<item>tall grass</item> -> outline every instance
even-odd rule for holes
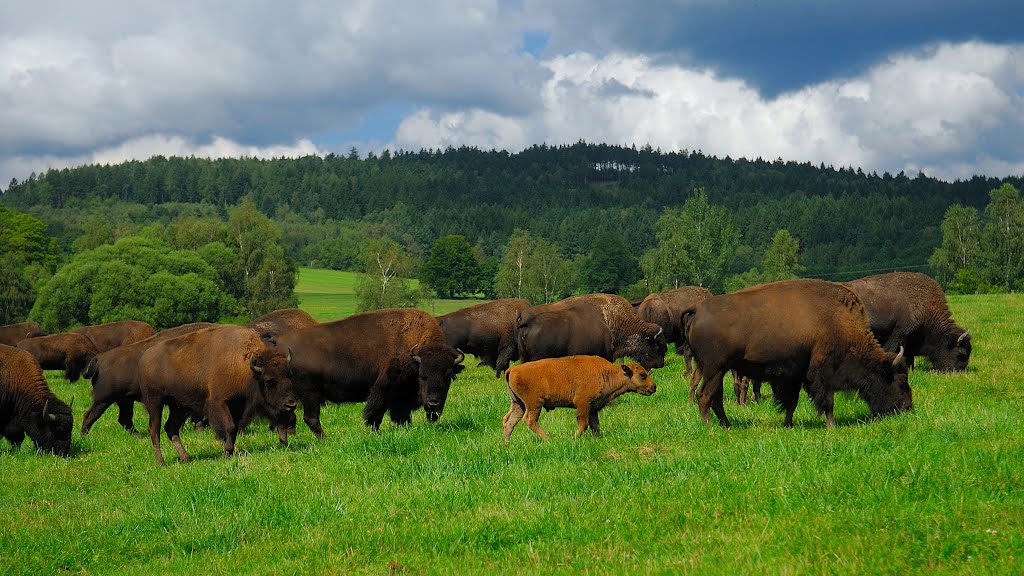
[[[328,438],[318,442],[302,424],[286,449],[258,422],[238,442],[239,455],[228,461],[210,432],[183,434],[193,463],[157,468],[148,440],[125,435],[113,414],[105,414],[86,439],[74,434],[72,459],[33,454],[29,441],[18,451],[0,451],[0,574],[244,574],[520,573],[893,574],[1020,574],[1024,565],[1024,396],[1019,375],[1024,346],[1024,296],[953,297],[954,316],[975,335],[971,369],[959,375],[912,371],[915,412],[877,421],[868,420],[868,406],[851,396],[836,397],[837,428],[829,430],[803,397],[792,429],[782,429],[782,417],[769,402],[747,407],[726,404],[735,428],[704,427],[689,403],[679,356],[653,374],[660,387],[654,396],[625,395],[601,413],[603,436],[573,440],[574,411],[554,410],[540,420],[553,439],[545,444],[520,425],[506,447],[501,441],[501,418],[509,406],[504,383],[473,361],[453,385],[442,420],[431,426],[419,410],[408,428],[386,422],[376,434],[361,425],[361,405],[329,405],[321,415]],[[62,399],[75,395],[76,427],[88,403],[88,382],[67,383],[55,371],[47,376]],[[135,425],[143,430],[147,420],[140,410]],[[175,459],[165,440],[167,461]]]

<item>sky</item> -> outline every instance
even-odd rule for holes
[[[1024,174],[1024,4],[1018,0],[643,0],[348,1],[146,0],[81,2],[43,0],[0,4],[0,188],[46,169],[174,155],[206,157],[272,157],[462,146],[518,151],[534,144],[569,144],[579,141],[701,151],[707,155],[789,160],[891,173],[925,174],[947,180]]]

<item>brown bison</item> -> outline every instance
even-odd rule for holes
[[[922,355],[929,359],[935,369],[941,371],[963,371],[967,366],[972,348],[970,333],[953,321],[944,293],[936,281],[924,274],[911,272],[896,272],[871,276],[843,284],[856,293],[863,303],[874,335],[885,350],[892,352],[903,346],[911,368],[916,355]]]
[[[908,381],[908,369],[902,355],[885,352],[871,334],[862,303],[852,291],[841,285],[817,280],[804,279],[771,283],[729,294],[712,297],[683,312],[685,331],[704,381],[697,398],[702,420],[710,424],[709,409],[713,409],[721,425],[728,427],[730,423],[724,412],[722,382],[725,372],[733,368],[749,378],[770,381],[776,401],[785,412],[785,425],[790,428],[801,385],[808,392],[818,410],[826,415],[826,426],[833,427],[833,397],[836,390],[856,390],[868,404],[874,417],[912,409],[911,390]]]
[[[22,322],[22,323],[0,326],[0,345],[15,346],[20,340],[46,335],[46,332],[42,330],[39,324],[35,322]]]
[[[603,318],[599,309],[587,302],[579,302],[568,307],[558,308],[534,314],[517,332],[519,354],[525,363],[547,358],[588,355],[600,357],[610,361],[614,360],[614,349],[611,333]]]
[[[44,370],[64,370],[64,377],[70,382],[76,382],[81,376],[83,371],[88,364],[97,354],[97,350],[91,341],[83,335],[74,333],[61,333],[24,339],[17,344],[17,348],[24,350],[33,355]]]
[[[98,325],[79,327],[71,332],[82,334],[91,340],[99,353],[127,344],[139,341],[154,335],[155,331],[151,325],[145,322],[132,320],[127,320]]]
[[[16,448],[20,446],[26,434],[35,443],[37,450],[50,452],[60,456],[69,456],[73,421],[71,406],[60,400],[50,389],[36,360],[28,352],[5,345],[0,345],[0,433]]]
[[[444,333],[447,344],[477,357],[482,365],[486,365],[494,369],[498,378],[508,366],[519,357],[516,335],[516,320],[519,313],[531,306],[527,300],[508,298],[479,304],[449,313],[438,318],[439,323]]]
[[[139,434],[133,425],[134,403],[142,400],[139,382],[139,361],[144,352],[157,343],[205,328],[217,326],[211,323],[192,323],[161,331],[146,339],[109,350],[98,355],[88,364],[83,372],[84,377],[91,380],[92,388],[92,403],[85,412],[81,428],[81,435],[86,436],[92,426],[111,404],[117,403],[119,410],[118,421],[130,434]]]
[[[164,429],[178,453],[181,462],[190,460],[179,438],[180,429],[190,413],[200,412],[206,415],[217,437],[224,440],[224,455],[229,458],[234,453],[236,436],[259,411],[268,415],[272,421],[279,420],[296,407],[296,399],[290,379],[289,356],[275,348],[268,347],[254,330],[239,326],[217,326],[196,331],[154,344],[142,356],[139,362],[139,373],[142,401],[149,415],[149,433],[157,463],[162,465],[164,461],[160,447],[160,430],[163,408],[166,404],[170,410]]]
[[[269,341],[276,340],[277,336],[299,329],[318,324],[318,321],[305,311],[295,308],[287,308],[274,311],[253,320],[246,325],[255,330],[265,340]]]
[[[662,327],[639,319],[629,301],[618,295],[598,293],[570,297],[554,303],[531,307],[521,312],[517,321],[517,330],[521,330],[528,326],[536,314],[568,307],[581,302],[592,304],[599,310],[605,323],[611,332],[613,349],[613,358],[617,359],[629,356],[635,359],[647,369],[664,367],[664,358],[667,347]]]
[[[548,436],[538,423],[541,408],[571,407],[576,409],[577,417],[576,439],[589,427],[594,435],[600,435],[598,412],[615,398],[627,392],[636,392],[648,396],[656,392],[656,386],[646,369],[635,363],[616,365],[603,358],[592,356],[570,356],[529,362],[509,368],[505,373],[510,399],[510,408],[503,420],[503,440],[507,443],[514,428],[525,415],[527,426],[541,438],[547,440]]]
[[[293,352],[292,365],[294,386],[302,402],[304,420],[316,437],[325,436],[319,418],[321,406],[327,402],[366,402],[363,413],[364,422],[376,431],[387,411],[392,421],[400,425],[409,423],[414,410],[423,405],[428,421],[437,421],[443,410],[451,382],[462,370],[463,353],[447,345],[438,321],[428,313],[415,309],[385,309],[357,314],[340,320],[323,323],[285,334],[278,338],[278,347],[289,347]]]
[[[666,341],[675,344],[675,350],[677,354],[684,356],[685,364],[685,374],[690,374],[692,367],[692,354],[686,341],[681,322],[682,311],[695,304],[712,296],[711,292],[707,289],[699,286],[684,286],[663,292],[648,295],[636,308],[638,317],[642,320],[656,324],[662,327]]]

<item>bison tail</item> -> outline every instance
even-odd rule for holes
[[[93,357],[89,362],[81,373],[81,377],[92,380],[98,373],[98,365],[97,358]]]

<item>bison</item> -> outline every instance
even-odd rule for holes
[[[127,320],[98,325],[81,327],[71,331],[81,334],[91,340],[99,353],[124,345],[139,341],[154,335],[155,331],[151,325],[145,322],[132,320]]]
[[[318,324],[318,321],[305,311],[295,308],[287,308],[274,311],[253,320],[246,325],[256,331],[265,341],[276,341],[276,337],[291,331]]]
[[[253,329],[239,326],[214,326],[156,343],[143,353],[139,362],[139,373],[142,401],[149,415],[149,433],[157,463],[163,465],[159,431],[164,405],[168,406],[169,412],[164,430],[177,451],[180,462],[187,462],[189,458],[180,440],[180,429],[190,413],[201,412],[207,416],[216,436],[224,441],[224,453],[227,458],[234,454],[236,436],[251,420],[256,413],[263,412],[273,421],[281,419],[296,407],[296,399],[290,379],[290,355],[267,345]],[[287,440],[282,432],[282,442]]]
[[[340,320],[320,324],[291,332],[278,338],[278,346],[293,350],[292,367],[294,385],[302,403],[304,420],[314,434],[321,438],[325,435],[319,419],[321,405],[327,402],[366,402],[363,412],[364,423],[378,431],[386,411],[393,422],[402,425],[410,422],[412,412],[423,405],[428,421],[437,421],[442,414],[451,382],[462,370],[463,353],[447,345],[438,321],[428,313],[415,309],[385,309],[357,314]]]
[[[46,451],[61,456],[69,456],[73,423],[71,404],[65,404],[49,388],[38,363],[30,353],[5,345],[0,345],[0,432],[15,448],[20,447],[26,433],[40,451]]]
[[[527,362],[548,358],[582,355],[598,356],[610,361],[614,359],[614,350],[611,333],[603,318],[599,309],[587,302],[579,302],[571,306],[553,309],[533,315],[517,332],[518,346],[522,359]]]
[[[568,307],[581,302],[592,304],[601,312],[602,317],[612,336],[613,358],[617,359],[629,356],[635,359],[647,369],[664,367],[664,358],[667,347],[662,327],[639,319],[629,301],[618,295],[597,293],[570,297],[554,303],[531,307],[521,312],[517,321],[517,330],[521,330],[528,326],[536,314]]]
[[[76,382],[81,376],[83,371],[89,363],[97,354],[97,349],[90,340],[81,334],[73,333],[61,333],[57,334],[28,338],[20,341],[16,347],[26,351],[33,355],[44,370],[63,370],[65,378],[70,382]]]
[[[598,412],[615,398],[627,392],[635,392],[648,396],[656,392],[656,385],[645,368],[635,363],[616,365],[603,358],[592,356],[573,356],[545,359],[514,366],[505,371],[510,400],[510,408],[503,420],[503,439],[507,443],[514,428],[525,415],[527,426],[541,438],[547,440],[548,436],[538,423],[541,408],[574,407],[577,415],[576,439],[589,427],[594,435],[600,435]]]
[[[683,310],[696,303],[711,297],[712,293],[708,289],[698,286],[684,286],[663,292],[648,295],[636,308],[638,317],[642,320],[656,324],[662,327],[666,341],[675,344],[676,353],[684,357],[685,365],[685,374],[690,374],[692,367],[692,354],[686,341],[681,322],[681,315]]]
[[[91,380],[92,388],[92,402],[84,415],[80,434],[85,437],[92,426],[111,404],[117,403],[119,410],[118,421],[130,434],[138,434],[133,422],[134,410],[134,403],[142,399],[138,371],[140,358],[148,349],[157,343],[202,329],[217,326],[211,323],[192,323],[161,331],[155,335],[141,341],[115,348],[97,355],[85,368],[83,376]]]
[[[843,284],[855,292],[864,304],[872,331],[884,350],[894,352],[902,346],[912,368],[915,356],[922,355],[929,359],[935,369],[941,371],[963,371],[967,366],[972,348],[970,333],[953,321],[944,293],[938,283],[927,275],[913,272],[896,272],[871,276]]]
[[[862,303],[852,291],[841,285],[818,280],[803,279],[771,283],[729,294],[712,297],[684,311],[684,328],[704,381],[697,398],[701,416],[705,423],[710,423],[709,409],[714,410],[720,425],[731,426],[723,407],[722,379],[727,370],[735,369],[752,379],[770,381],[777,404],[785,411],[785,426],[790,427],[802,384],[819,411],[825,414],[827,426],[833,427],[833,397],[836,390],[856,390],[868,404],[874,417],[912,409],[912,397],[902,350],[897,354],[885,352],[871,334]]]
[[[516,320],[519,313],[531,306],[527,300],[510,298],[496,300],[461,309],[439,317],[438,321],[444,333],[448,345],[472,354],[480,359],[480,363],[488,366],[495,370],[496,377],[500,377],[509,364],[519,358],[516,335]]]
[[[14,346],[23,339],[47,335],[46,332],[42,330],[39,324],[35,322],[22,322],[22,323],[0,326],[0,345]]]

